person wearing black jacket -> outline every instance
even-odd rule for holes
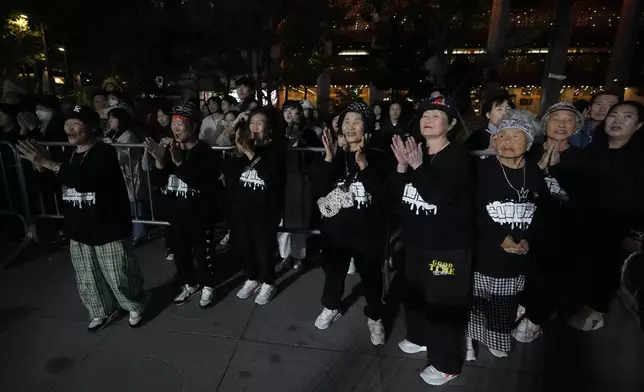
[[[314,325],[319,329],[324,330],[341,317],[341,303],[344,290],[344,282],[352,256],[364,286],[367,305],[365,309],[372,342],[376,346],[384,344],[385,336],[382,320],[383,313],[382,294],[382,276],[383,250],[377,246],[383,243],[385,230],[383,207],[386,198],[383,184],[384,172],[379,165],[386,160],[381,152],[368,149],[365,145],[365,135],[373,131],[374,123],[372,110],[363,102],[352,102],[338,120],[347,145],[344,149],[340,149],[328,128],[324,133],[325,158],[312,164],[310,175],[314,197],[323,216],[320,225],[322,240],[323,269],[325,273],[325,281],[322,298],[323,310],[316,320]]]
[[[175,265],[182,289],[173,302],[180,305],[189,301],[201,292],[200,307],[206,308],[212,305],[215,287],[212,275],[214,248],[213,238],[214,232],[214,211],[216,196],[216,189],[220,170],[216,153],[204,142],[198,139],[197,126],[200,116],[198,108],[190,102],[173,107],[171,127],[175,139],[163,138],[159,145],[151,138],[145,139],[146,149],[156,161],[150,177],[153,183],[159,186],[167,199],[168,217],[170,223]]]
[[[238,121],[248,123],[250,133],[239,130],[236,135],[235,146],[237,156],[225,162],[225,176],[229,195],[231,215],[231,242],[236,252],[242,260],[247,280],[237,294],[237,298],[246,299],[259,292],[254,302],[260,305],[266,305],[276,293],[275,280],[275,268],[272,255],[275,248],[277,231],[283,211],[284,189],[286,180],[285,165],[286,150],[283,132],[277,131],[277,114],[267,108],[257,108],[239,115]]]
[[[476,360],[472,339],[484,344],[495,357],[506,357],[511,348],[511,333],[515,326],[519,297],[524,288],[526,270],[531,262],[530,244],[535,228],[535,214],[542,201],[548,198],[549,193],[540,169],[534,162],[525,159],[526,152],[530,147],[539,126],[531,113],[523,110],[510,110],[500,122],[494,140],[497,157],[478,161],[478,183],[475,205],[478,231],[476,249],[477,254],[474,271],[473,303],[469,314],[467,360]]]
[[[88,327],[89,331],[99,331],[118,316],[117,305],[129,312],[129,325],[136,328],[142,324],[144,303],[142,285],[143,281],[134,256],[130,236],[132,228],[127,190],[114,147],[96,140],[95,131],[99,126],[99,119],[96,113],[89,108],[77,105],[69,114],[64,127],[70,143],[76,147],[70,158],[62,163],[53,160],[45,149],[32,140],[22,141],[18,147],[21,157],[30,161],[41,170],[47,169],[54,172],[63,186],[65,224],[70,240],[70,251],[80,296],[92,319]]]
[[[473,238],[473,214],[474,180],[470,157],[466,150],[448,141],[447,134],[456,124],[456,110],[448,105],[444,97],[436,97],[421,103],[412,127],[420,126],[418,134],[425,138],[424,143],[417,144],[412,137],[405,142],[397,135],[393,137],[392,149],[397,160],[397,171],[391,178],[392,189],[399,201],[402,235],[406,247],[405,284],[405,309],[407,337],[398,344],[403,352],[411,354],[427,351],[428,365],[421,373],[423,380],[431,385],[442,385],[459,376],[463,362],[463,338],[467,326],[469,298],[471,287],[471,273]]]
[[[555,310],[560,317],[569,312],[573,295],[576,267],[581,258],[579,253],[581,228],[579,224],[580,216],[580,200],[585,197],[582,190],[583,184],[583,154],[581,150],[571,145],[569,141],[572,136],[581,130],[584,121],[583,116],[573,105],[566,103],[556,103],[549,108],[542,118],[541,127],[546,137],[545,144],[534,144],[527,155],[527,159],[538,164],[542,172],[554,203],[545,213],[544,228],[536,234],[533,246],[536,262],[527,275],[519,313],[523,315],[519,324],[512,334],[517,341],[524,343],[530,343],[542,335],[542,325],[547,322]]]
[[[486,127],[476,130],[469,135],[465,142],[465,148],[471,151],[476,151],[494,149],[492,141],[497,132],[497,128],[500,121],[508,111],[516,108],[507,91],[501,90],[485,100],[482,108],[482,112],[488,121]]]
[[[581,250],[587,263],[579,273],[579,277],[583,284],[582,288],[585,306],[568,320],[569,326],[584,331],[594,331],[604,326],[604,314],[608,312],[610,303],[619,287],[621,266],[624,259],[620,256],[622,241],[629,236],[629,230],[642,231],[644,223],[644,133],[644,107],[639,102],[627,101],[611,108],[602,127],[603,132],[595,135],[593,141],[584,151],[587,155],[584,164],[585,187],[583,233],[585,241]]]

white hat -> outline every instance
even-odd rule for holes
[[[311,102],[307,100],[302,100],[300,103],[302,107],[304,110],[309,109],[313,109],[313,106]]]

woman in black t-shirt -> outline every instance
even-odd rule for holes
[[[406,338],[398,344],[403,352],[411,354],[426,351],[429,365],[420,373],[423,380],[431,385],[442,385],[459,376],[463,362],[463,337],[467,325],[469,298],[471,287],[471,264],[472,260],[474,179],[469,156],[466,150],[448,141],[447,134],[456,124],[456,110],[441,96],[421,103],[412,127],[420,126],[417,134],[425,138],[424,143],[417,145],[412,137],[404,142],[398,134],[393,137],[392,149],[397,160],[397,169],[391,180],[394,196],[399,200],[402,234],[406,249],[405,280],[405,311],[407,331]]]
[[[526,269],[530,261],[530,239],[533,231],[535,214],[542,198],[549,196],[548,190],[540,170],[536,163],[526,159],[525,154],[532,144],[538,125],[532,114],[522,110],[511,110],[501,119],[494,140],[497,157],[478,161],[478,183],[476,199],[476,208],[478,232],[476,265],[474,271],[473,305],[470,310],[468,333],[469,338],[483,343],[495,357],[506,357],[511,348],[511,335],[516,319],[519,298],[524,286]],[[475,360],[475,355],[471,341],[468,341],[467,360]]]

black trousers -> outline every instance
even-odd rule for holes
[[[367,304],[364,310],[365,315],[372,320],[382,320],[384,306],[382,301],[383,283],[382,267],[384,260],[375,252],[368,252],[344,246],[334,246],[328,243],[324,243],[322,252],[323,258],[322,266],[325,274],[325,280],[321,302],[325,308],[333,310],[341,309],[346,275],[352,256],[354,259],[355,265],[364,286],[364,293]]]
[[[279,224],[279,218],[262,219],[256,215],[251,214],[243,215],[239,215],[232,222],[231,236],[230,238],[237,254],[243,263],[245,276],[249,280],[257,281],[271,285],[275,283],[275,266],[273,254],[277,243],[277,231]]]
[[[422,273],[421,270],[427,268],[433,259],[427,253],[408,246],[406,253],[404,299],[405,316],[407,331],[407,340],[418,345],[427,347],[427,353],[428,365],[432,365],[439,371],[450,374],[460,374],[464,359],[464,342],[468,319],[468,305],[447,305],[433,302],[431,298],[427,297],[425,287],[428,283],[425,278],[426,274]]]
[[[215,249],[214,238],[214,229],[190,227],[186,225],[172,225],[170,228],[170,236],[172,240],[172,247],[177,274],[178,282],[182,285],[187,284],[191,286],[199,285],[214,288],[214,283],[213,274],[215,265],[214,254]]]

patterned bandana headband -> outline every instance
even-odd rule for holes
[[[172,118],[179,118],[184,120],[188,120],[193,122],[197,122],[199,115],[199,111],[197,107],[193,103],[189,102],[185,102],[185,103],[177,105],[172,108]]]

